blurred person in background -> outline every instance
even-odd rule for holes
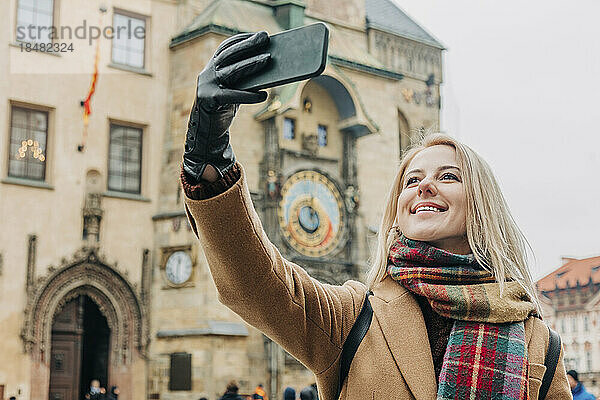
[[[578,379],[578,372],[574,370],[570,370],[567,372],[567,376],[574,400],[596,400],[596,397],[587,391],[582,383]]]
[[[315,395],[313,390],[312,387],[309,386],[302,389],[300,393],[300,400],[315,400]]]
[[[221,400],[244,400],[243,397],[238,394],[239,388],[236,382],[232,380],[227,385],[225,393],[218,399]]]
[[[286,387],[284,391],[283,400],[296,400],[296,390],[290,387]]]
[[[258,384],[256,388],[255,389],[254,394],[259,396],[261,396],[257,398],[261,399],[268,400],[266,393],[262,384]]]
[[[118,400],[118,397],[120,393],[118,386],[114,385],[116,386],[112,386],[107,396],[107,400]]]

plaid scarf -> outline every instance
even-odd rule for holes
[[[426,297],[434,311],[441,315],[455,320],[448,342],[438,383],[437,400],[469,399],[528,400],[528,364],[523,321],[535,313],[535,307],[524,290],[514,281],[506,282],[504,292],[501,297],[499,286],[490,272],[484,270],[475,260],[473,254],[465,255],[454,254],[399,235],[391,247],[388,259],[388,274],[412,293]]]

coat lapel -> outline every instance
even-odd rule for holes
[[[375,288],[371,303],[374,311],[374,315],[382,328],[384,337],[395,361],[414,397],[418,400],[428,400],[435,399],[437,394],[437,385],[429,342],[425,323],[418,303],[410,293],[396,282],[387,277],[382,283]]]

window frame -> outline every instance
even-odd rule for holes
[[[106,182],[106,187],[109,192],[120,193],[137,196],[142,194],[143,184],[144,160],[144,139],[146,127],[138,124],[134,124],[116,120],[109,120],[109,130],[107,159]],[[111,156],[112,134],[114,125],[115,126],[127,129],[135,129],[140,131],[139,150],[139,162],[138,187],[138,191],[129,191],[110,187],[110,182],[111,170],[110,166]],[[122,168],[118,176],[125,177]]]
[[[296,118],[284,117],[283,122],[283,127],[282,131],[283,139],[288,140],[295,140],[297,135],[296,134],[297,129]],[[288,120],[292,122],[293,128],[293,137],[291,138],[286,137],[286,120]]]
[[[19,18],[19,6],[22,0],[17,0],[16,3],[14,18],[15,25],[13,30],[14,36],[14,42],[18,44],[19,43],[31,43],[32,45],[36,43],[55,43],[58,38],[54,38],[41,41],[33,41],[25,39],[19,39],[18,36],[17,31],[19,27],[18,22],[19,24],[18,16]],[[52,0],[52,16],[51,27],[56,27],[57,25],[58,14],[59,8],[57,3],[61,0]]]
[[[48,107],[25,103],[12,101],[9,101],[8,127],[7,144],[5,156],[6,164],[6,178],[47,184],[49,176],[49,168],[50,162],[48,158],[48,150],[50,146],[52,115],[53,109]],[[13,121],[14,109],[19,109],[24,110],[27,112],[35,112],[44,113],[46,117],[45,142],[43,168],[42,179],[33,178],[29,176],[23,176],[11,175],[10,161],[11,157],[11,146],[13,137],[13,133],[12,129],[13,125]]]
[[[114,43],[115,37],[111,38],[111,44],[110,63],[112,66],[135,70],[146,71],[148,70],[147,65],[147,61],[149,54],[148,52],[147,39],[149,35],[149,25],[150,17],[146,15],[140,14],[119,8],[113,8],[112,23],[113,29],[115,29],[115,16],[119,15],[144,21],[144,44],[142,65],[141,67],[114,61]],[[113,31],[113,35],[118,34]]]
[[[328,144],[328,132],[329,134],[328,126],[323,124],[318,124],[317,127],[317,141],[318,147],[326,147]],[[324,142],[326,142],[322,145],[321,146],[320,128],[324,128],[325,132],[325,138]]]

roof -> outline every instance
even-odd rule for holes
[[[184,37],[207,26],[213,25],[229,29],[233,32],[253,32],[265,30],[271,34],[283,30],[276,21],[271,7],[245,0],[214,0],[187,26],[179,33],[175,36],[174,41],[179,37]]]
[[[563,289],[569,287],[576,287],[578,282],[581,286],[588,284],[591,278],[593,283],[600,283],[600,256],[580,260],[576,259],[568,259],[569,261],[561,267],[541,279],[537,282],[539,291],[550,291],[558,288]]]
[[[246,0],[215,0],[206,7],[195,19],[171,40],[171,47],[185,41],[190,40],[206,32],[207,27],[215,28],[224,33],[229,35],[241,32],[254,32],[262,30],[266,30],[270,35],[284,30],[276,21],[271,6]],[[343,29],[337,29],[333,24],[328,24],[330,35],[328,54],[331,58],[345,60],[352,64],[357,64],[367,68],[373,73],[378,73],[396,79],[401,78],[401,74],[390,71],[374,56],[365,49],[356,43],[356,38]],[[319,21],[309,17],[305,17],[305,24]]]
[[[367,27],[383,30],[410,39],[433,46],[437,48],[444,49],[444,47],[434,36],[429,33],[404,12],[400,7],[391,0],[366,0],[366,9]]]
[[[268,5],[246,0],[214,0],[188,25],[173,38],[173,43],[180,43],[208,26],[216,26],[230,30],[229,34],[237,32],[253,32],[264,30],[272,34],[283,30],[274,17],[272,7]],[[412,19],[391,0],[366,0],[366,12],[367,26],[385,31],[439,48],[444,49],[443,45],[434,37]],[[330,54],[336,55],[336,49],[348,59],[347,54],[356,54],[360,60],[355,60],[365,64],[380,67],[380,63],[372,56],[365,51],[358,51],[352,40],[340,39],[336,46],[336,38],[332,36],[330,46]],[[338,36],[344,36],[341,32]]]

